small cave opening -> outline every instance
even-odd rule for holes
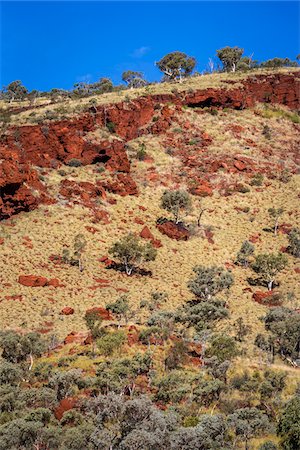
[[[92,164],[101,163],[105,164],[106,163],[112,158],[106,154],[106,150],[100,150],[98,155],[93,159]]]
[[[20,183],[10,183],[5,186],[0,188],[0,198],[5,199],[5,197],[13,197],[18,189],[21,187]]]
[[[203,108],[208,107],[208,108],[213,106],[215,107],[219,107],[223,105],[213,97],[209,97],[204,100],[196,103],[188,103],[187,106],[191,108]]]

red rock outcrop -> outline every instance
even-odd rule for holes
[[[281,305],[282,301],[282,299],[279,293],[272,290],[273,291],[265,291],[267,292],[262,291],[258,291],[254,293],[253,294],[253,300],[260,304],[267,306],[277,306]]]
[[[18,279],[18,282],[24,286],[29,287],[43,287],[48,286],[57,287],[61,286],[60,281],[57,279],[52,279],[48,280],[46,277],[33,275],[20,275]]]
[[[64,307],[61,311],[61,313],[59,314],[64,315],[73,315],[74,313],[74,309],[71,307]]]
[[[139,234],[141,238],[148,240],[150,240],[150,241],[155,248],[159,248],[162,247],[162,244],[160,240],[155,238],[147,226],[144,226],[144,227]]]
[[[41,167],[57,167],[62,163],[67,163],[72,159],[78,159],[83,164],[103,163],[110,172],[119,172],[113,182],[106,182],[104,188],[120,195],[137,195],[137,187],[129,175],[130,165],[126,151],[126,142],[144,134],[159,134],[166,131],[181,111],[182,106],[197,108],[209,107],[220,108],[228,107],[238,109],[251,107],[257,102],[281,104],[295,110],[300,109],[300,72],[295,70],[294,73],[280,73],[267,75],[253,74],[239,82],[239,88],[229,85],[228,89],[220,88],[212,88],[189,92],[149,95],[132,100],[109,105],[101,105],[75,117],[54,122],[50,121],[36,125],[11,126],[1,139],[0,150],[0,220],[22,211],[30,211],[43,202],[50,202],[44,185],[40,181],[37,172],[28,165],[30,164]],[[210,167],[212,172],[218,170],[218,165],[229,171],[250,172],[256,168],[249,161],[224,159],[223,154],[219,161],[212,161],[208,155],[200,161],[197,155],[199,148],[195,147],[195,154],[185,153],[183,148],[182,160],[183,164],[198,171]],[[89,136],[99,127],[105,127],[109,122],[114,124],[114,131],[118,136],[111,135],[109,139],[103,139],[96,142]],[[201,146],[209,145],[210,137],[202,133],[201,138]],[[198,187],[198,195],[209,194],[209,187]],[[185,121],[181,126],[190,133],[191,125]],[[235,127],[232,132],[240,134],[241,130]],[[198,180],[203,183],[208,180]]]
[[[157,224],[157,228],[161,233],[166,235],[172,239],[179,240],[188,240],[190,236],[189,232],[186,228],[179,224],[175,224],[174,222],[170,221],[166,221],[160,224]]]

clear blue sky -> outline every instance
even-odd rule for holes
[[[217,49],[227,45],[244,47],[246,56],[254,52],[254,59],[263,60],[277,56],[295,58],[299,51],[299,3],[283,1],[231,2],[102,2],[26,2],[1,2],[1,85],[5,85],[13,80],[20,79],[28,89],[48,90],[54,87],[68,89],[77,81],[95,81],[103,76],[109,76],[116,83],[121,82],[121,73],[126,69],[143,71],[147,79],[152,81],[160,78],[160,74],[153,63],[170,51],[181,50],[197,58],[199,71],[204,69],[210,57],[214,56]]]

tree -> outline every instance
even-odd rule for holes
[[[191,198],[187,191],[177,190],[175,191],[165,191],[161,198],[161,207],[167,211],[173,214],[176,225],[177,224],[182,221],[183,215],[191,212],[192,204]]]
[[[85,249],[87,243],[85,238],[83,234],[77,234],[74,239],[73,248],[73,250],[72,254],[68,248],[64,248],[63,250],[62,257],[63,262],[67,263],[73,266],[78,266],[81,273],[84,269],[84,264],[83,266],[82,256]]]
[[[254,60],[253,59],[253,53],[250,57],[246,56],[242,57],[241,58],[238,62],[236,66],[236,70],[239,71],[246,71],[251,70],[258,67],[258,61]]]
[[[207,357],[216,357],[221,363],[225,361],[229,361],[238,355],[238,351],[236,342],[234,338],[230,336],[225,335],[217,334],[210,340],[210,343],[206,353]]]
[[[266,414],[256,408],[250,408],[246,407],[248,408],[239,409],[228,417],[229,422],[235,432],[236,436],[241,438],[245,443],[245,450],[249,450],[249,440],[254,437],[258,436],[265,432],[269,432],[271,428],[271,425]]]
[[[107,333],[97,339],[97,346],[101,353],[105,355],[105,356],[109,356],[113,354],[115,351],[120,349],[126,341],[126,336],[124,332],[125,331],[121,331],[117,330],[119,331],[111,332]]]
[[[238,62],[241,60],[242,55],[244,51],[245,50],[236,46],[234,47],[230,47],[228,46],[221,49],[217,50],[217,55],[218,57],[221,61],[223,65],[225,71],[230,72],[235,72],[237,67]]]
[[[176,51],[168,54],[163,57],[160,61],[156,62],[156,66],[158,67],[161,72],[163,72],[166,80],[176,80],[178,79],[180,83],[183,77],[189,76],[193,71],[196,65],[196,61],[194,57],[189,56],[182,52]]]
[[[211,327],[217,322],[229,316],[229,313],[227,308],[225,302],[217,299],[212,298],[208,301],[203,300],[198,302],[191,301],[186,303],[183,307],[177,310],[175,318],[177,322],[185,324],[185,326],[189,327],[193,326],[198,332],[206,329]]]
[[[140,72],[128,70],[128,71],[123,72],[122,76],[122,80],[127,83],[128,87],[132,89],[132,88],[136,88],[143,87],[147,84],[147,82],[144,78],[142,72]]]
[[[249,258],[252,254],[253,256],[254,250],[255,248],[253,244],[247,240],[245,241],[244,241],[238,253],[237,254],[236,260],[236,264],[241,265],[245,267],[247,267],[249,263]]]
[[[201,266],[197,266],[192,269],[196,274],[195,279],[188,282],[188,287],[193,294],[198,298],[203,299],[209,299],[225,289],[229,289],[232,285],[234,281],[233,275],[221,267],[213,266],[209,267]]]
[[[118,298],[115,302],[107,304],[106,309],[110,311],[116,316],[118,320],[120,325],[122,319],[124,319],[125,323],[126,324],[127,324],[129,316],[131,309],[129,304],[129,300],[127,295],[122,295],[122,296]]]
[[[271,68],[290,67],[296,67],[298,66],[297,62],[295,62],[291,60],[288,58],[280,58],[276,57],[274,58],[261,63],[261,67],[266,68]]]
[[[281,439],[280,445],[283,450],[298,450],[300,447],[300,397],[296,396],[287,403],[283,412],[279,420],[277,432]]]
[[[3,92],[4,98],[5,98],[11,102],[15,100],[19,100],[20,101],[24,99],[27,96],[28,92],[27,87],[23,86],[21,81],[20,80],[16,80],[16,81],[11,82],[8,86],[4,88]]]
[[[105,332],[103,328],[102,327],[102,323],[103,319],[102,318],[98,311],[94,309],[92,309],[86,311],[84,318],[87,327],[90,331],[93,339],[96,339],[102,336]]]
[[[274,220],[274,231],[275,237],[277,234],[279,218],[283,213],[284,212],[284,208],[273,208],[273,207],[268,209],[269,214]]]
[[[271,333],[271,339],[270,341],[272,348],[271,350],[276,351],[282,356],[286,358],[291,358],[293,362],[298,359],[300,354],[300,316],[298,313],[287,308],[278,307],[270,309],[263,319],[267,331]]]
[[[272,290],[274,282],[276,281],[277,274],[281,271],[287,266],[288,262],[287,256],[281,253],[276,254],[261,254],[257,255],[255,261],[251,266],[253,270],[261,276],[261,280],[267,283],[268,289],[270,291]]]
[[[109,249],[109,253],[115,257],[119,259],[121,265],[125,270],[127,275],[130,276],[133,272],[133,270],[138,268],[143,262],[147,262],[154,261],[157,255],[157,251],[150,242],[144,245],[140,242],[141,240],[134,233],[130,233],[126,236],[125,236],[119,241],[113,244],[113,246]]]
[[[239,317],[234,323],[233,325],[234,329],[235,327],[236,333],[235,337],[237,341],[242,342],[243,342],[245,337],[251,330],[251,326],[245,324],[244,321],[243,317]]]
[[[43,341],[40,334],[33,332],[21,335],[13,331],[9,331],[5,332],[0,332],[0,345],[2,349],[2,357],[8,361],[15,363],[26,361],[29,356],[30,361],[29,370],[31,370],[33,365],[33,356],[41,356],[46,349],[45,341]]]
[[[289,252],[289,253],[298,258],[300,257],[300,229],[298,228],[293,228],[289,234],[288,237],[289,245],[287,249]]]
[[[270,441],[267,441],[265,442],[260,446],[258,450],[278,450],[278,448],[276,444],[274,442]]]

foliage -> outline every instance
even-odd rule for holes
[[[21,84],[23,83],[19,80],[18,80],[11,82],[8,86],[4,87],[2,93],[4,99],[10,101],[10,102],[16,100],[20,101],[24,99],[28,93],[28,91],[26,87]]]
[[[82,166],[82,162],[79,160],[75,158],[71,158],[73,159],[70,159],[67,163],[68,166],[73,167],[78,167]]]
[[[133,233],[129,233],[128,235],[123,237],[120,241],[116,242],[109,250],[109,253],[118,259],[125,270],[127,275],[129,276],[133,273],[134,269],[136,269],[144,262],[154,261],[157,254],[157,250],[153,247],[151,243],[142,244],[140,239]]]
[[[21,335],[13,331],[0,332],[0,345],[2,349],[2,357],[6,360],[13,363],[18,363],[22,361],[26,361],[29,356],[40,356],[46,349],[46,345],[40,334],[33,332],[28,333],[24,335]]]
[[[283,213],[284,212],[284,208],[273,208],[273,207],[268,209],[269,214],[274,220],[274,232],[275,236],[277,234],[279,218]]]
[[[129,316],[131,309],[129,304],[129,300],[127,295],[122,295],[122,296],[118,298],[115,302],[107,304],[106,309],[112,312],[117,318],[119,322],[119,324],[123,318],[125,322],[125,324],[127,324]]]
[[[62,257],[63,262],[69,264],[73,266],[78,266],[80,271],[83,271],[84,269],[82,257],[84,251],[87,244],[86,240],[83,234],[77,234],[74,239],[73,245],[73,249],[72,254],[69,249],[65,247],[63,248]]]
[[[217,50],[217,55],[218,57],[221,61],[223,65],[225,71],[230,72],[234,72],[236,71],[238,62],[241,60],[242,55],[244,51],[242,48],[236,47],[230,47],[228,46],[221,49]]]
[[[218,334],[213,336],[209,343],[209,346],[206,352],[206,356],[211,357],[216,357],[221,363],[225,361],[229,361],[238,355],[238,351],[237,346],[235,339],[230,336]]]
[[[236,260],[236,264],[246,267],[248,266],[249,262],[249,257],[253,255],[254,251],[255,248],[253,244],[247,240],[245,241],[244,241],[238,253],[237,254]]]
[[[207,267],[201,265],[193,268],[193,270],[196,274],[195,279],[188,282],[188,287],[195,296],[200,299],[209,299],[217,294],[222,291],[231,287],[234,281],[233,275],[228,271],[220,267],[215,266]]]
[[[176,224],[182,221],[182,215],[190,213],[192,206],[190,195],[185,191],[179,190],[174,191],[165,191],[162,196],[161,201],[161,207],[169,212],[173,214]]]
[[[128,87],[131,88],[136,88],[143,87],[148,84],[146,80],[145,80],[143,75],[142,72],[128,70],[128,71],[123,72],[122,76],[122,80],[127,83]]]
[[[84,318],[87,327],[90,331],[93,338],[94,339],[96,339],[100,337],[104,334],[104,330],[102,327],[102,319],[98,312],[98,311],[92,309],[87,311],[86,312]]]
[[[182,307],[177,310],[175,317],[177,322],[183,323],[188,327],[194,327],[198,331],[199,331],[212,327],[216,322],[229,316],[228,310],[224,301],[212,298],[207,301],[203,300],[199,302],[188,302]]]
[[[116,332],[112,332],[108,333],[97,339],[97,346],[101,354],[105,355],[106,356],[110,356],[116,351],[120,349],[126,341],[126,336],[124,332],[122,331],[114,331]]]
[[[289,232],[288,239],[289,245],[287,249],[289,252],[289,253],[298,258],[300,257],[300,229],[298,228],[293,228],[290,233]]]
[[[293,61],[288,58],[280,58],[276,57],[274,58],[261,63],[261,67],[266,68],[271,68],[290,67],[298,67],[298,66],[297,62]]]
[[[266,414],[265,414],[260,410],[255,407],[251,408],[247,408],[239,409],[228,417],[229,422],[234,430],[237,436],[241,438],[245,443],[245,448],[248,449],[248,444],[249,440],[253,437],[259,436],[265,432],[269,432],[271,428],[271,425]]]
[[[189,56],[182,52],[176,51],[168,54],[163,57],[160,61],[156,62],[156,64],[160,71],[164,73],[165,80],[174,80],[179,79],[180,82],[183,77],[189,76],[193,71],[196,65],[196,61],[194,57]]]
[[[267,283],[269,290],[272,290],[273,285],[276,280],[277,274],[281,271],[287,266],[288,262],[287,256],[281,253],[275,254],[272,253],[268,254],[261,254],[257,255],[254,262],[251,266],[254,271],[260,275],[260,280]]]
[[[281,448],[284,450],[296,450],[300,448],[300,397],[296,396],[287,403],[285,408],[279,420],[277,431],[281,439]]]

